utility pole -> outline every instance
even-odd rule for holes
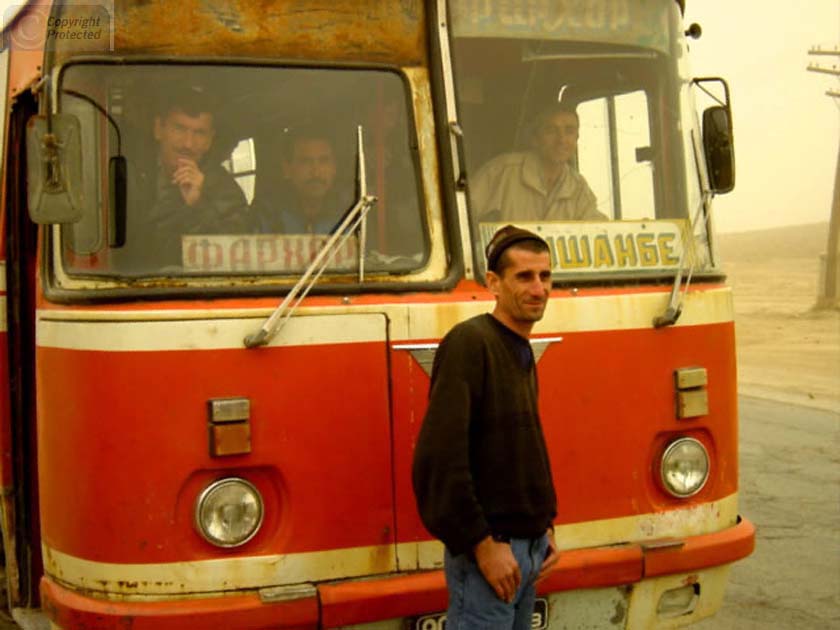
[[[827,249],[824,262],[824,272],[821,276],[821,285],[818,290],[817,308],[840,308],[840,143],[838,143],[838,152],[836,165]],[[840,78],[840,68],[836,63],[830,67],[821,66],[817,63],[810,63],[806,70],[831,75]],[[821,56],[830,56],[840,59],[840,46],[836,46],[831,50],[815,47],[808,51],[808,55]],[[840,91],[836,89],[828,89],[825,94],[834,99],[840,106]]]

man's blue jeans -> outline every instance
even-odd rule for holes
[[[513,602],[509,604],[499,599],[481,573],[470,554],[451,555],[447,550],[445,554],[445,573],[449,596],[449,607],[447,613],[446,630],[527,630],[531,629],[535,595],[534,582],[544,559],[548,545],[547,535],[537,539],[512,539],[510,544],[515,558],[519,564],[522,580]]]

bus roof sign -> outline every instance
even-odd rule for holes
[[[458,37],[492,37],[604,42],[645,47],[668,53],[669,14],[678,8],[672,0],[578,0],[574,2],[557,3],[546,0],[463,0],[451,5],[453,29]]]

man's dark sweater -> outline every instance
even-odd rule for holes
[[[536,538],[546,531],[556,514],[556,500],[546,447],[538,415],[536,374],[530,343],[488,314],[475,317],[456,326],[442,340],[434,360],[429,405],[415,451],[413,469],[414,489],[421,518],[430,532],[442,540],[453,555],[469,551],[487,535],[528,538]]]
[[[161,271],[180,268],[182,264],[182,237],[189,234],[239,234],[246,231],[248,206],[245,196],[233,177],[219,164],[202,163],[200,167],[205,177],[200,200],[193,206],[188,206],[184,201],[178,185],[172,183],[159,166],[142,170],[132,176],[129,185],[127,241],[125,247],[112,251],[112,260],[122,273],[134,275],[156,274]]]

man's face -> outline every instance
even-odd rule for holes
[[[576,114],[569,112],[557,112],[546,118],[543,124],[537,129],[534,143],[536,152],[544,163],[555,165],[565,164],[573,158],[576,152],[579,133],[579,123]]]
[[[548,252],[535,253],[513,245],[502,254],[508,258],[509,263],[498,275],[490,270],[487,274],[487,281],[490,291],[497,297],[497,309],[515,322],[532,323],[540,320],[545,310],[551,287],[551,277],[550,258]]]
[[[187,159],[197,163],[202,159],[210,148],[214,137],[213,118],[210,113],[202,113],[192,116],[174,108],[163,117],[155,117],[154,136],[159,144],[161,161],[166,171],[170,173],[177,168],[179,159]]]
[[[295,191],[301,199],[320,202],[332,188],[336,173],[336,164],[331,144],[327,141],[322,139],[302,139],[295,142],[290,160],[284,160],[283,165],[284,176],[290,181]]]

